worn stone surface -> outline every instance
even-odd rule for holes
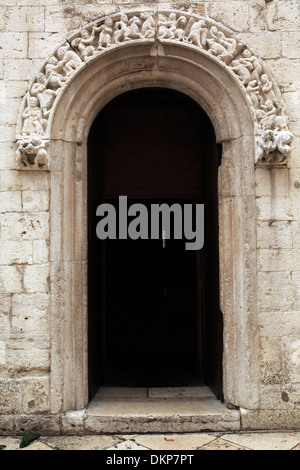
[[[299,450],[300,446],[299,442],[300,438],[299,433],[281,432],[238,432],[226,433],[202,432],[204,433],[162,434],[121,434],[94,436],[61,436],[57,437],[51,436],[42,436],[37,440],[29,444],[29,446],[22,449],[19,448],[21,437],[3,436],[0,441],[0,445],[5,446],[3,450],[99,450],[152,450],[154,455],[157,450],[164,450],[172,453],[181,450],[186,451],[211,450]],[[194,452],[191,452],[192,464]]]
[[[174,432],[178,431],[183,432],[195,432],[207,429],[214,430],[226,430],[230,431],[238,430],[240,426],[240,415],[238,411],[228,409],[214,398],[193,398],[181,396],[178,393],[178,397],[158,398],[110,398],[94,399],[90,404],[86,412],[85,423],[85,429],[92,433],[100,433],[117,432],[117,430],[124,433],[128,432],[148,432],[152,433],[163,432]]]
[[[239,86],[252,110],[274,113],[265,97],[273,99],[271,90],[257,93],[257,83],[242,82],[235,88],[226,71],[229,57],[222,56],[222,75],[215,65],[222,55],[221,48],[215,49],[217,40],[205,47],[203,68],[210,73],[199,72],[199,82],[208,83],[208,91],[188,81],[196,75],[184,65],[186,76],[179,80],[183,89],[191,89],[210,105],[219,140],[223,142],[223,157],[220,169],[220,232],[221,294],[225,331],[224,364],[225,402],[247,409],[242,414],[241,423],[242,429],[295,429],[299,426],[300,340],[300,83],[300,9],[298,0],[203,0],[199,2],[173,2],[139,3],[135,1],[88,2],[84,0],[24,1],[8,0],[0,8],[0,260],[0,434],[7,434],[37,427],[51,434],[84,432],[85,428],[106,431],[110,418],[103,407],[104,422],[99,422],[91,408],[87,417],[83,411],[87,403],[86,337],[85,308],[86,303],[85,189],[85,134],[90,117],[112,94],[112,89],[99,101],[92,101],[101,80],[101,88],[120,75],[119,66],[105,58],[103,64],[113,70],[113,75],[105,77],[91,54],[89,73],[86,68],[76,83],[72,78],[56,115],[50,163],[45,156],[49,151],[49,143],[29,142],[22,155],[28,163],[32,151],[38,157],[37,171],[18,171],[16,156],[16,135],[22,115],[26,120],[26,109],[20,110],[26,94],[46,62],[70,36],[74,38],[78,29],[103,17],[131,10],[172,9],[218,22],[222,31],[230,30],[226,38],[238,37],[267,68],[279,88],[293,137],[287,166],[283,168],[254,167],[253,136],[248,125],[249,114],[243,97],[236,95]],[[132,58],[135,52],[122,48],[123,60],[136,72],[128,79],[121,75],[115,86],[123,90],[148,70],[140,71],[141,60],[149,65],[155,49],[143,50],[142,57]],[[218,448],[251,447],[249,435],[233,441],[227,436],[200,445]],[[179,50],[165,43],[168,54],[164,67],[169,73],[164,75],[164,85],[176,87],[172,58]],[[171,408],[174,390],[152,390],[153,397],[164,397]],[[235,81],[245,58],[238,50],[235,74]],[[112,447],[121,443],[113,440],[100,444],[91,440],[89,445]],[[273,129],[271,145],[278,145],[277,129]],[[263,134],[262,155],[267,153],[267,136]],[[180,59],[189,54],[190,61],[195,60],[192,52],[186,48]],[[215,93],[225,100],[209,101],[209,95]],[[153,72],[143,84],[150,85],[156,76]],[[176,24],[176,41],[180,42],[181,28]],[[73,47],[82,62],[84,50]],[[211,55],[217,54],[209,67],[205,58]],[[195,430],[205,418],[200,416],[193,425]],[[169,429],[176,430],[176,422],[169,421]],[[137,444],[148,447],[145,440],[136,440]],[[39,112],[32,101],[30,112]],[[76,91],[76,104],[70,97]],[[223,89],[217,87],[216,82],[223,83]],[[257,122],[254,111],[251,123]],[[282,439],[274,448],[284,445]],[[92,106],[86,107],[87,96]],[[260,70],[256,62],[254,72]],[[67,131],[62,127],[67,122]]]

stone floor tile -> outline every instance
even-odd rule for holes
[[[138,444],[132,440],[126,440],[112,447],[107,448],[107,450],[149,450],[149,448],[143,446]]]
[[[11,437],[0,436],[0,445],[6,447],[2,450],[14,450],[19,447],[20,441],[20,439]]]
[[[292,448],[292,450],[299,450],[300,452],[300,442],[299,444]]]
[[[22,438],[23,437],[15,437],[17,438],[7,437],[9,438],[3,437],[3,439],[0,435],[0,445],[5,445],[5,448],[2,450],[52,450],[52,448],[45,443],[39,440],[34,441],[27,446],[21,449],[19,448]]]
[[[19,450],[39,450],[37,451],[44,450],[53,450],[53,448],[52,448],[46,444],[42,442],[38,441],[35,441],[33,442],[24,448]]]
[[[47,445],[56,450],[103,450],[114,445],[116,445],[122,441],[122,439],[118,437],[105,435],[101,436],[100,435],[89,436],[64,436],[42,437],[39,439]]]
[[[221,438],[218,438],[214,440],[203,446],[198,449],[201,450],[236,450],[234,451],[241,450],[252,450],[243,446],[235,444],[226,440]]]
[[[5,448],[2,450],[15,450],[19,449],[20,441],[21,443],[21,438],[8,437],[4,437],[0,436],[0,445],[5,445]]]
[[[207,433],[191,434],[169,434],[171,435],[158,434],[138,435],[133,438],[134,441],[153,450],[195,450],[200,447],[206,444],[215,439],[215,436]]]
[[[248,433],[244,433],[232,434],[224,434],[222,438],[233,443],[244,446],[253,450],[289,450],[296,446],[299,442],[299,433],[289,432],[252,432]]]

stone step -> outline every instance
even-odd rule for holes
[[[134,397],[132,390],[127,390],[127,393],[116,390],[100,390],[90,403],[86,411],[85,422],[85,431],[91,433],[141,433],[219,431],[236,431],[240,429],[240,410],[231,410],[211,395],[210,391],[204,389],[197,392],[196,387],[190,387],[194,390],[182,390],[182,395],[178,397],[179,390],[165,389],[149,389],[145,397],[145,389],[136,389]],[[205,396],[207,392],[211,396]]]

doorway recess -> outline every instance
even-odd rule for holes
[[[176,388],[196,387],[200,396],[207,384],[217,397],[222,400],[222,317],[219,305],[218,210],[218,189],[217,177],[220,155],[211,123],[199,105],[181,93],[166,89],[146,88],[125,93],[114,99],[98,115],[91,128],[88,144],[88,207],[89,229],[88,245],[89,283],[89,399],[100,397],[103,391],[113,388],[146,390],[146,397],[156,389]],[[127,196],[129,204],[143,204],[150,214],[152,204],[178,205],[184,210],[185,205],[204,204],[204,247],[200,250],[185,250],[185,239],[163,238],[163,234],[157,239],[113,239],[99,240],[96,235],[96,208],[104,202],[114,206],[118,215],[118,196]]]

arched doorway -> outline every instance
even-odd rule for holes
[[[224,399],[226,403],[253,409],[258,406],[259,378],[259,365],[257,359],[257,311],[256,306],[257,278],[256,265],[255,182],[254,178],[255,140],[253,116],[244,92],[236,78],[229,70],[201,49],[189,48],[185,44],[168,41],[163,44],[129,43],[112,48],[82,67],[61,94],[51,118],[51,140],[49,144],[51,159],[50,191],[51,195],[50,213],[51,305],[51,410],[56,413],[82,409],[88,405],[88,386],[87,249],[87,142],[92,124],[101,109],[122,92],[156,86],[179,91],[190,97],[204,109],[213,124],[218,144],[222,144],[222,160],[218,170],[220,302],[224,322],[223,379]]]
[[[123,386],[173,386],[209,384],[218,398],[222,399],[222,363],[223,335],[222,316],[219,305],[218,208],[218,170],[221,155],[210,120],[200,106],[184,94],[165,88],[142,88],[122,94],[105,106],[93,122],[88,139],[88,288],[89,394],[91,398],[100,385]],[[186,205],[194,209],[197,204],[204,204],[204,244],[201,250],[187,250],[184,238],[176,239],[172,233],[169,239],[151,239],[150,231],[145,239],[113,239],[99,240],[96,234],[96,211],[99,204],[108,203],[114,206],[119,220],[119,196],[126,196],[128,207],[135,203],[142,204],[150,215],[153,204],[180,208],[183,217]]]
[[[274,117],[280,129],[285,129],[287,118],[284,104],[278,87],[261,58],[227,28],[213,20],[179,10],[129,11],[127,19],[141,19],[141,36],[120,39],[118,26],[122,20],[120,12],[96,20],[71,36],[53,52],[33,79],[22,101],[16,132],[18,149],[16,167],[20,170],[49,170],[50,212],[50,235],[49,258],[50,264],[51,412],[55,414],[85,408],[88,403],[88,383],[87,248],[87,141],[91,126],[99,111],[120,93],[135,89],[156,86],[179,91],[190,97],[204,109],[213,124],[217,142],[222,144],[222,160],[218,173],[220,303],[224,321],[223,386],[225,402],[246,409],[257,409],[259,405],[260,377],[257,297],[257,258],[255,168],[263,154],[265,137],[274,133],[264,130],[269,121],[268,101],[270,88],[261,86],[260,99],[253,99],[252,88],[247,86],[247,77],[240,73],[245,56],[256,66],[251,75],[256,81],[258,73],[269,81],[275,101]],[[38,90],[53,98],[40,101],[38,110],[43,115],[43,133],[33,125],[28,136],[28,98],[33,96],[35,103]],[[62,52],[69,58],[71,44],[77,56],[61,74],[51,73],[51,80],[45,80],[49,62],[57,61]],[[213,37],[203,45],[185,28],[193,22],[207,29]],[[98,47],[103,23],[113,24],[114,32],[109,43]],[[158,26],[158,22],[167,18],[176,34],[166,35]],[[218,38],[224,38],[228,54],[218,44]],[[86,47],[86,33],[93,43]],[[40,134],[37,140],[35,130]]]

